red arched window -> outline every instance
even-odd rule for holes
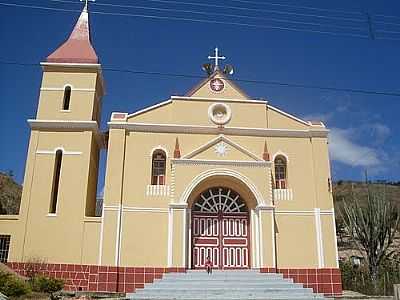
[[[166,164],[166,155],[164,151],[160,150],[155,150],[152,156],[152,171],[151,184],[154,185],[165,185]]]
[[[281,156],[277,156],[274,161],[275,169],[275,187],[278,189],[286,189],[287,187],[287,162],[285,157]]]

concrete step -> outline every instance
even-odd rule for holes
[[[213,295],[217,296],[220,295],[227,295],[231,296],[235,295],[239,296],[262,295],[281,295],[300,296],[307,295],[309,296],[313,294],[312,291],[299,289],[295,290],[275,289],[238,289],[216,289],[212,290],[208,289],[206,290],[199,288],[200,289],[186,290],[182,289],[178,290],[164,289],[140,290],[136,291],[138,295],[151,295],[155,296],[162,295],[195,295],[199,296],[204,295],[204,296]]]
[[[125,299],[148,300],[206,300],[210,299],[227,300],[245,300],[243,299],[250,300],[298,300],[325,299],[319,295],[306,295],[302,296],[296,295],[272,295],[268,294],[262,295],[245,295],[247,296],[239,295],[223,295],[219,296],[213,295],[180,295],[159,295],[155,296],[153,295],[149,295],[131,294]]]
[[[212,274],[208,274],[203,271],[190,271],[186,273],[169,273],[164,275],[163,279],[157,280],[152,284],[146,284],[144,289],[139,289],[134,293],[127,295],[127,299],[148,300],[206,300],[210,299],[217,300],[293,300],[320,299],[325,299],[321,294],[314,294],[312,289],[308,288],[304,288],[302,284],[293,283],[292,279],[284,279],[282,274],[260,273],[253,270],[247,270],[245,271],[216,271]]]
[[[298,283],[284,282],[267,282],[269,281],[261,282],[240,282],[240,284],[237,282],[226,282],[222,281],[222,282],[218,281],[218,282],[211,281],[206,283],[208,288],[219,287],[217,288],[223,287],[230,288],[239,286],[245,288],[269,287],[284,288],[302,288],[303,284]],[[167,282],[159,281],[151,284],[146,284],[145,287],[150,289],[154,287],[160,287],[177,288],[182,287],[182,284],[178,282]],[[195,280],[194,282],[189,282],[185,283],[184,287],[189,289],[192,288],[196,288],[203,285]]]

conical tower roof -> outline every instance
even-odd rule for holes
[[[67,40],[58,48],[51,54],[47,57],[46,61],[53,63],[82,63],[95,64],[99,63],[98,57],[91,43],[90,38],[89,18],[89,14],[86,6],[85,6],[72,32]]]

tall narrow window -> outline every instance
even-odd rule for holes
[[[277,157],[276,157],[274,162],[275,168],[275,187],[278,189],[286,189],[287,187],[287,164],[286,160],[283,156],[279,156]]]
[[[10,242],[10,235],[0,235],[0,262],[2,263],[6,263],[8,259],[9,250]]]
[[[152,173],[151,184],[154,185],[165,185],[166,162],[166,156],[164,151],[158,150],[153,153],[152,160]]]
[[[58,196],[61,167],[62,159],[62,152],[61,150],[57,150],[56,152],[53,179],[50,208],[49,209],[49,213],[55,214],[56,212]]]
[[[63,106],[63,110],[69,110],[70,106],[71,91],[71,87],[70,86],[66,86],[64,91]]]

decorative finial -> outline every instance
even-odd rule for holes
[[[85,5],[83,11],[86,12],[88,11],[88,2],[90,1],[91,2],[95,2],[95,0],[80,0],[80,2],[85,2]]]
[[[215,56],[208,56],[208,59],[214,59],[215,61],[214,67],[214,71],[218,70],[219,68],[219,60],[224,60],[227,58],[224,56],[220,56],[218,55],[219,51],[219,50],[216,46],[215,51]]]
[[[177,137],[176,140],[174,152],[174,158],[180,158],[181,156],[179,142]]]
[[[267,146],[267,142],[265,141],[264,147],[263,156],[262,156],[264,161],[270,161],[270,157]]]

